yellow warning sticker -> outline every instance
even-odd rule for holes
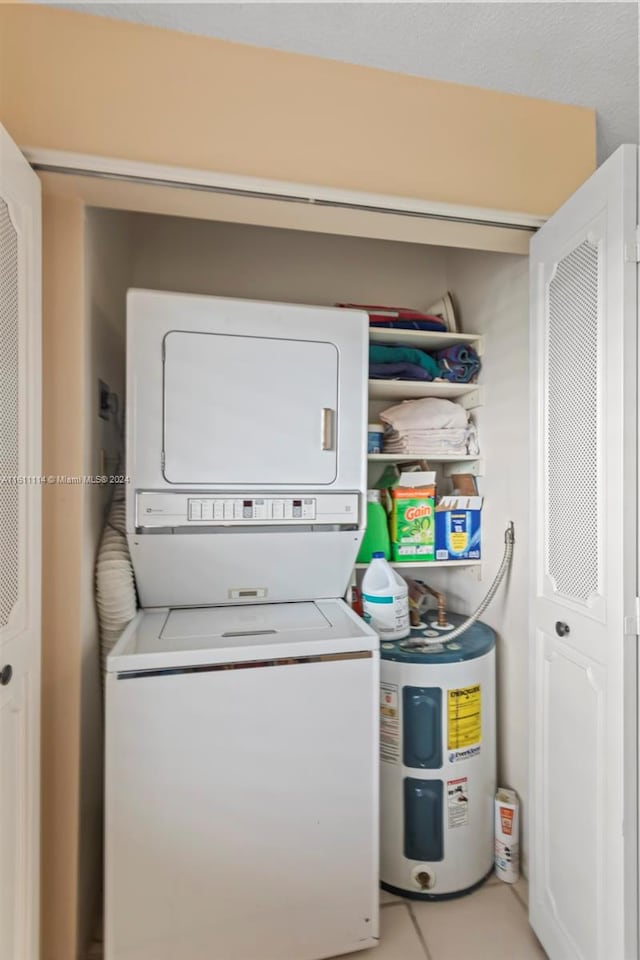
[[[380,760],[392,763],[400,763],[400,730],[398,696],[398,685],[381,682],[380,687]]]
[[[478,684],[473,686],[448,690],[448,750],[462,750],[480,742],[481,738],[481,686]]]

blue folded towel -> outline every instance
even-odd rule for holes
[[[439,366],[439,377],[452,382],[467,383],[476,377],[481,368],[480,358],[474,348],[465,344],[457,344],[439,351],[434,354]]]

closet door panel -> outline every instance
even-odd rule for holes
[[[0,125],[0,955],[3,960],[35,960],[39,955],[40,817],[40,668],[41,502],[39,476],[41,469],[41,224],[40,184],[37,177],[4,129]]]
[[[636,234],[637,148],[624,146],[549,220],[532,242],[532,436],[533,440],[532,541],[534,548],[531,606],[530,764],[531,802],[530,920],[550,958],[632,958],[637,954],[636,635],[637,399],[636,266],[628,254]]]

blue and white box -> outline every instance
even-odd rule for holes
[[[482,497],[476,496],[471,497],[451,496],[441,498],[435,509],[435,560],[479,560],[481,556],[481,519]]]

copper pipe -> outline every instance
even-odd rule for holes
[[[448,626],[446,610],[446,598],[445,594],[430,587],[425,583],[423,581],[423,586],[427,592],[435,598],[437,602],[437,625],[443,628]]]

